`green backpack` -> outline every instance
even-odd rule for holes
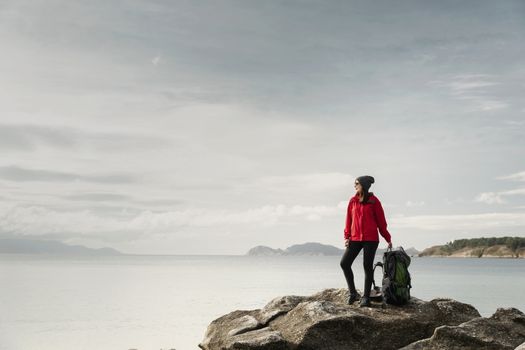
[[[389,248],[383,255],[383,271],[382,292],[384,300],[389,304],[400,305],[406,304],[410,300],[411,277],[408,270],[411,260],[402,247],[397,248],[399,249],[393,250]]]

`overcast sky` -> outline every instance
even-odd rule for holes
[[[280,248],[313,241],[342,247],[347,201],[353,194],[354,177],[367,174],[377,179],[371,189],[383,202],[394,244],[421,249],[462,237],[525,235],[525,5],[523,1],[240,1],[140,1],[0,0],[0,189],[0,237],[46,238],[95,248],[109,246],[128,253],[161,254],[243,254],[256,244]]]

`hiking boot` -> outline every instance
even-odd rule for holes
[[[351,305],[356,301],[360,299],[360,295],[356,292],[354,293],[350,293],[349,299],[348,300],[348,304]]]
[[[359,307],[370,307],[371,305],[370,298],[365,296],[365,297],[362,298],[360,303]]]

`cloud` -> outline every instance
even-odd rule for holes
[[[525,171],[523,171],[521,172],[515,173],[510,175],[498,177],[497,179],[504,180],[511,180],[525,182]]]
[[[476,196],[475,201],[478,202],[490,204],[499,204],[506,203],[504,197],[512,196],[525,195],[525,188],[519,188],[511,190],[496,192],[485,192],[480,194]],[[520,172],[509,175],[497,177],[497,179],[502,180],[512,180],[516,181],[525,182],[525,172]]]
[[[508,103],[497,98],[494,93],[491,93],[491,88],[501,84],[502,83],[494,81],[495,76],[482,74],[472,74],[468,75],[458,75],[453,77],[447,81],[434,81],[430,82],[430,85],[441,87],[448,88],[451,96],[458,100],[469,101],[474,105],[476,110],[481,111],[489,111],[503,109],[510,107]]]
[[[505,120],[504,123],[513,127],[521,127],[525,125],[525,120]]]
[[[423,201],[416,202],[410,201],[408,201],[404,204],[408,207],[421,207],[425,205],[425,202]]]
[[[154,206],[155,207],[166,207],[179,206],[185,203],[185,201],[176,199],[168,198],[153,198],[149,199],[136,199],[132,201],[137,204],[150,207]]]
[[[81,236],[87,234],[95,234],[97,235],[103,232],[119,231],[120,223],[116,219],[107,217],[103,218],[86,210],[80,211],[72,211],[68,212],[58,211],[43,207],[31,206],[5,206],[0,208],[0,216],[3,218],[0,221],[0,231],[9,233],[13,235],[33,235],[56,234],[60,235],[64,234],[77,236]]]
[[[499,204],[506,203],[503,197],[521,195],[525,195],[525,188],[520,188],[512,190],[497,192],[487,192],[479,194],[475,199],[476,202],[480,202],[490,204]]]
[[[103,232],[135,232],[133,227],[176,234],[180,228],[213,228],[239,224],[241,230],[294,221],[305,230],[289,236],[297,237],[332,220],[336,226],[344,212],[332,205],[353,192],[353,177],[345,172],[370,172],[388,177],[388,197],[409,208],[407,212],[419,210],[417,199],[435,198],[447,191],[467,200],[459,204],[465,213],[476,209],[472,194],[494,191],[479,197],[483,201],[511,199],[491,188],[476,174],[489,173],[521,158],[524,141],[520,94],[523,27],[516,27],[518,12],[509,17],[509,6],[486,2],[474,10],[469,6],[390,6],[386,11],[380,3],[250,2],[223,4],[206,0],[206,7],[190,2],[142,2],[126,8],[115,2],[68,2],[60,0],[51,3],[10,1],[4,7],[1,35],[5,55],[0,55],[3,72],[0,88],[9,95],[0,106],[0,150],[5,151],[0,166],[0,182],[17,188],[3,192],[10,204],[41,205],[47,210],[28,210],[26,226],[38,234],[39,230],[96,234]],[[406,194],[406,178],[416,170],[425,173],[417,179],[411,195]],[[135,174],[133,186],[118,186],[120,174]],[[468,186],[450,186],[450,176],[472,179]],[[433,79],[440,79],[430,91],[423,83]],[[133,206],[129,213],[119,214],[120,206]],[[463,115],[464,109],[488,112]],[[447,210],[438,203],[432,203],[432,210]],[[370,26],[367,14],[374,14],[375,25]],[[57,20],[56,12],[66,7],[67,11]],[[370,40],[362,41],[364,27]],[[492,73],[461,75],[457,72]],[[117,178],[99,177],[116,173]],[[41,218],[49,211],[49,222]]]
[[[458,96],[462,96],[468,94],[474,90],[480,90],[486,87],[491,86],[499,84],[495,82],[490,82],[484,79],[492,78],[491,76],[485,75],[461,75],[454,77],[454,80],[448,83],[448,87],[452,90],[454,94]]]
[[[162,60],[162,59],[160,55],[158,55],[152,59],[151,62],[154,66],[156,66],[163,61]]]
[[[25,150],[25,151],[34,149],[37,145],[41,144],[59,148],[64,147],[70,148],[77,143],[74,136],[67,132],[50,127],[42,126],[16,125],[0,124],[0,148],[11,150]]]
[[[112,193],[87,193],[83,194],[77,194],[65,196],[61,197],[68,200],[79,201],[96,201],[94,202],[103,201],[101,202],[110,201],[127,201],[131,199],[131,197],[124,195]]]
[[[124,150],[128,153],[131,149],[156,148],[168,146],[169,142],[161,137],[134,133],[104,132],[93,132],[72,128],[39,125],[23,124],[0,124],[0,149],[28,151],[32,151],[38,147],[43,146],[64,150],[76,149],[80,147],[87,148],[94,148],[103,149],[105,152],[119,150]]]
[[[68,237],[93,236],[100,236],[102,232],[111,235],[121,235],[128,232],[132,235],[165,234],[174,234],[183,228],[226,228],[237,225],[251,226],[255,225],[270,226],[277,224],[280,220],[293,219],[316,221],[326,217],[340,216],[346,206],[344,201],[335,206],[270,205],[238,211],[232,210],[190,209],[171,211],[155,211],[148,210],[137,212],[128,212],[123,209],[119,215],[100,215],[92,210],[62,211],[39,206],[7,205],[0,206],[0,232],[7,232],[13,235],[37,235],[52,234],[59,235],[67,232]]]
[[[288,218],[300,218],[311,221],[317,221],[325,217],[341,215],[342,210],[347,204],[342,202],[335,206],[306,206],[298,205],[288,206],[280,204],[278,205],[266,205],[261,207],[238,211],[228,210],[215,210],[193,209],[178,211],[157,212],[145,211],[130,221],[129,226],[130,228],[148,231],[159,231],[164,232],[172,230],[177,227],[209,227],[239,225],[252,225],[256,224],[260,225],[269,226],[275,225],[278,221]]]
[[[300,192],[304,193],[313,192],[320,192],[332,190],[337,190],[347,188],[353,188],[354,176],[347,174],[334,172],[336,173],[321,173],[303,174],[284,176],[268,176],[255,179],[248,187],[252,187],[262,191],[281,192]]]
[[[65,172],[53,171],[38,169],[28,169],[15,166],[2,166],[0,169],[0,178],[10,181],[19,182],[75,182],[79,181],[86,182],[111,184],[128,183],[136,182],[132,176],[120,174],[100,175],[87,175]]]
[[[342,201],[337,206],[269,205],[243,210],[221,210],[196,208],[183,210],[126,212],[122,211],[121,215],[99,215],[91,210],[67,211],[59,211],[44,207],[28,206],[0,206],[0,232],[14,236],[27,235],[36,236],[43,235],[68,237],[68,239],[94,237],[101,240],[115,241],[141,237],[150,237],[157,234],[175,236],[182,232],[186,234],[200,230],[213,228],[217,232],[227,231],[236,226],[245,229],[256,227],[267,227],[294,222],[308,222],[341,218],[347,203]],[[520,228],[525,226],[525,212],[511,213],[497,213],[450,215],[393,216],[389,218],[389,227],[396,230],[413,229],[424,231],[435,231],[452,232],[460,230],[466,231],[493,232],[514,227]]]
[[[505,196],[520,195],[525,195],[525,188],[517,188],[519,189],[510,190],[501,192],[500,194]]]
[[[505,102],[497,100],[490,100],[478,99],[477,102],[481,111],[487,111],[503,109],[509,107],[509,104]]]
[[[454,231],[458,230],[477,231],[481,232],[490,230],[492,231],[504,228],[513,227],[521,227],[525,226],[525,212],[520,213],[493,213],[477,214],[455,215],[427,215],[404,217],[406,216],[395,216],[390,219],[389,226],[398,229],[407,228],[411,228],[423,230],[440,231]]]
[[[476,202],[479,202],[489,204],[500,204],[505,203],[505,202],[502,197],[501,193],[490,192],[486,192],[478,195],[475,199]]]

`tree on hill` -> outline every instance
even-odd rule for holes
[[[503,245],[507,246],[510,250],[516,251],[521,248],[525,247],[525,237],[491,237],[487,238],[461,239],[449,242],[442,248],[448,253],[464,248],[469,248],[486,247],[498,245]]]

